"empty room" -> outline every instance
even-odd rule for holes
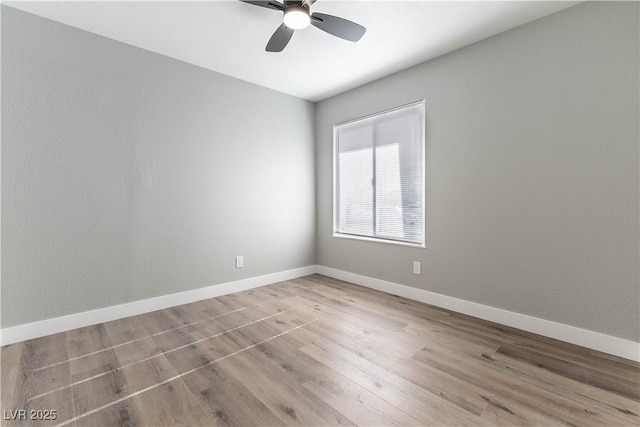
[[[403,426],[639,426],[640,414],[640,3],[635,1],[224,1],[4,1],[0,7],[1,152],[0,405],[2,426]]]

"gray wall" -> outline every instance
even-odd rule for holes
[[[317,264],[344,270],[637,341],[640,321],[639,268],[639,59],[639,3],[584,3],[317,104],[316,112],[317,224]],[[421,249],[333,238],[332,233],[332,124],[421,99],[426,99],[426,219],[427,249]],[[412,274],[412,260],[423,262],[421,276]]]
[[[314,264],[315,260],[315,225],[313,119],[314,107],[311,103],[2,6],[2,328],[9,326]],[[245,269],[234,269],[234,256],[245,256]]]

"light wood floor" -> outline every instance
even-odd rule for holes
[[[640,369],[639,364],[324,277],[316,275],[265,287],[2,347],[2,418],[10,417],[14,410],[25,409],[27,418],[56,410],[56,421],[2,421],[3,425],[150,426],[173,425],[361,425],[372,426],[403,425],[537,425],[606,426],[640,425]]]

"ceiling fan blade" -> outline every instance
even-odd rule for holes
[[[286,46],[290,40],[295,30],[288,28],[285,24],[281,24],[271,37],[266,47],[266,51],[271,52],[279,52],[283,50]]]
[[[311,24],[320,29],[330,34],[349,41],[356,42],[363,36],[366,31],[366,28],[360,25],[348,20],[331,15],[319,13],[313,13],[311,16]]]
[[[259,6],[274,10],[278,10],[283,11],[285,8],[285,6],[277,1],[258,1],[240,0],[240,1],[257,6]]]

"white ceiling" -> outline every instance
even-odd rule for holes
[[[312,101],[318,101],[563,9],[579,3],[575,1],[505,1],[495,2],[473,1],[353,1],[319,0],[313,5],[312,10],[345,18],[366,26],[367,32],[357,44],[336,38],[314,27],[296,32],[288,46],[280,53],[267,53],[264,48],[271,35],[281,23],[282,13],[233,0],[222,1],[95,1],[3,2],[13,7],[116,40]]]

